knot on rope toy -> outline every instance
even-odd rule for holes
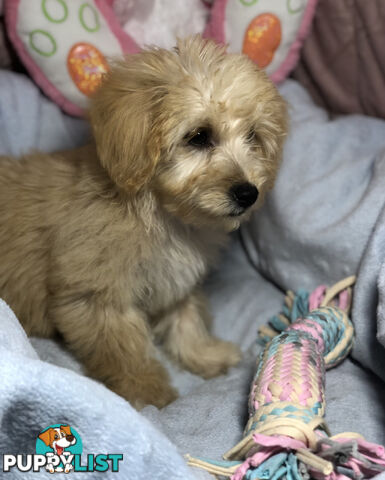
[[[231,480],[277,479],[300,480],[315,479],[337,480],[370,478],[385,469],[385,451],[383,447],[367,442],[358,434],[346,433],[332,437],[325,422],[325,369],[334,367],[350,353],[354,339],[354,328],[348,316],[355,277],[349,277],[328,289],[324,286],[319,287],[309,294],[303,290],[287,293],[283,312],[269,320],[269,325],[260,329],[259,338],[266,346],[259,356],[258,365],[249,396],[249,417],[242,440],[224,455],[224,462],[188,457],[189,464],[203,468],[216,475],[231,477]]]

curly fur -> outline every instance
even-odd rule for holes
[[[50,336],[59,333],[71,349],[83,362],[88,372],[139,408],[148,403],[161,407],[177,397],[164,368],[155,358],[153,340],[161,342],[172,357],[187,369],[205,377],[218,375],[239,361],[240,353],[236,346],[212,337],[209,332],[210,315],[199,285],[230,231],[237,228],[263,200],[264,194],[274,183],[286,130],[286,109],[282,98],[263,72],[244,56],[227,54],[223,48],[196,36],[180,42],[174,51],[153,48],[115,63],[92,101],[89,117],[95,138],[91,144],[76,150],[51,154],[36,153],[19,159],[0,158],[0,294],[12,307],[29,335]],[[257,186],[260,194],[255,206],[236,216],[229,190],[234,184],[247,181]],[[209,126],[213,135],[212,148],[193,148],[186,139],[201,126]]]

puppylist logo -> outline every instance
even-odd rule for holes
[[[80,436],[76,430],[68,425],[62,424],[53,424],[39,433],[36,442],[36,454],[20,454],[16,455],[8,454],[3,454],[3,472],[10,472],[14,469],[24,472],[39,472],[41,468],[45,468],[48,472],[52,473],[89,472],[105,472],[109,470],[113,472],[119,472],[119,462],[123,460],[123,454],[87,454],[87,464],[82,464],[83,445]]]

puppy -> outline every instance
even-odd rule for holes
[[[62,425],[57,428],[50,428],[39,435],[38,438],[44,442],[46,446],[48,446],[53,449],[54,454],[59,456],[66,455],[66,448],[76,443],[76,438],[72,434],[70,427],[67,425]],[[64,473],[69,473],[73,468],[72,463],[67,463],[64,468]],[[54,466],[50,463],[46,464],[46,469],[51,473],[55,472]],[[55,471],[63,471],[61,466],[60,468]]]
[[[179,41],[175,51],[151,48],[114,64],[92,101],[89,115],[93,133],[93,143],[77,150],[52,154],[36,153],[18,160],[7,158],[0,159],[0,294],[14,310],[28,334],[46,337],[59,333],[70,348],[84,364],[88,373],[128,400],[137,408],[150,403],[162,408],[177,397],[165,370],[154,355],[153,341],[162,342],[166,351],[183,367],[206,378],[221,374],[241,359],[237,346],[213,337],[209,332],[210,315],[200,285],[207,270],[215,261],[228,233],[240,226],[261,203],[266,192],[272,187],[279,166],[286,129],[286,105],[271,82],[246,56],[226,53],[224,48],[199,37]]]

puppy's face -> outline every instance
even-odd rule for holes
[[[44,432],[39,435],[39,437],[47,446],[49,445],[53,450],[61,455],[65,448],[76,443],[76,438],[72,434],[70,427],[67,425],[61,425],[60,427],[54,428],[50,428]]]
[[[286,130],[286,111],[285,104],[275,88],[263,73],[246,56],[226,54],[222,47],[196,37],[179,43],[176,51],[154,50],[146,51],[114,67],[94,99],[91,117],[100,158],[112,178],[120,187],[133,194],[147,189],[153,192],[166,210],[186,223],[196,225],[214,225],[230,230],[235,228],[262,202],[265,192],[272,187],[280,161],[282,146]]]

